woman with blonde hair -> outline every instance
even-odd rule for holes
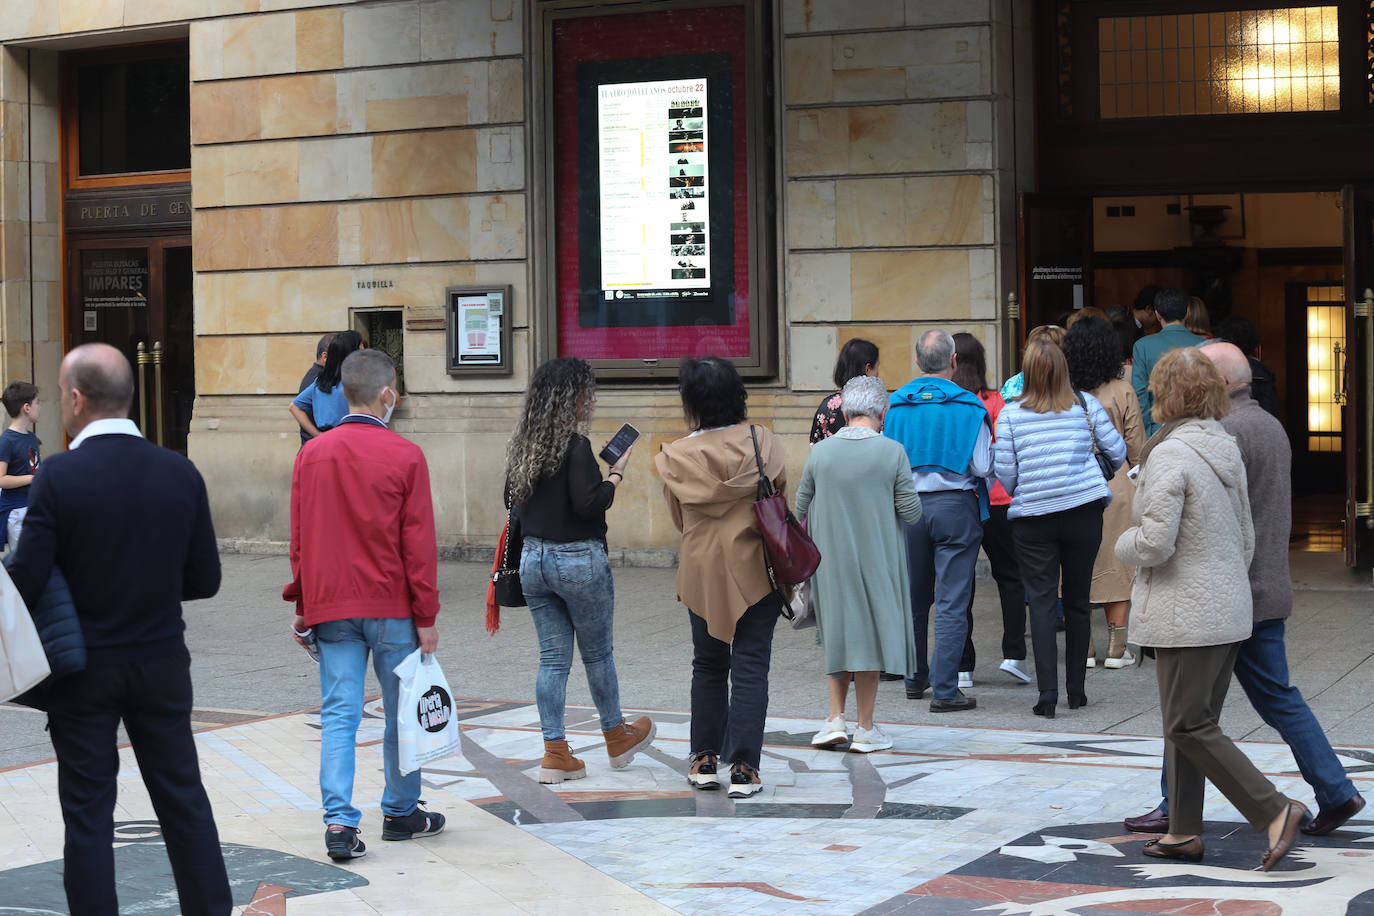
[[[1213,335],[1209,313],[1204,302],[1201,298],[1194,296],[1188,299],[1188,304],[1183,324],[1186,328],[1193,333],[1202,337],[1210,339]]]
[[[1048,341],[1057,347],[1062,347],[1066,332],[1065,328],[1058,325],[1049,324],[1035,327],[1028,334],[1026,344],[1027,348],[1034,342],[1040,340]],[[1023,373],[1019,372],[1005,381],[999,393],[1003,400],[1008,402],[1022,396],[1024,382]]]
[[[1286,854],[1308,814],[1305,806],[1282,795],[1221,730],[1220,717],[1241,642],[1250,637],[1253,623],[1249,567],[1255,547],[1246,472],[1237,444],[1218,422],[1231,407],[1224,382],[1212,359],[1196,348],[1179,348],[1162,355],[1150,377],[1154,418],[1162,424],[1141,455],[1134,509],[1135,525],[1122,533],[1114,548],[1120,561],[1140,568],[1133,594],[1136,639],[1156,654],[1170,809],[1168,834],[1147,843],[1143,851],[1149,857],[1201,861],[1205,780],[1212,782],[1257,831],[1267,831],[1269,845],[1259,863],[1266,872]]]
[[[614,586],[606,548],[606,514],[625,475],[631,452],[627,448],[603,479],[585,432],[596,407],[596,382],[591,366],[580,358],[560,357],[541,364],[530,381],[523,408],[507,450],[506,501],[519,521],[524,539],[519,576],[539,640],[540,656],[535,692],[544,744],[539,783],[557,783],[586,776],[585,764],[570,752],[564,728],[567,685],[575,636],[598,715],[611,767],[622,768],[655,737],[655,724],[645,715],[630,723],[622,715],[613,651]]]
[[[1032,712],[1053,719],[1058,698],[1056,612],[1061,591],[1066,622],[1065,683],[1070,709],[1087,705],[1084,682],[1089,636],[1089,601],[1093,565],[1101,539],[1103,510],[1111,502],[1111,492],[1094,453],[1104,454],[1113,470],[1122,466],[1127,446],[1099,402],[1090,394],[1075,395],[1063,350],[1046,338],[1028,342],[1023,362],[1024,392],[1021,398],[1005,407],[998,418],[993,452],[996,477],[1013,499],[1008,512],[1023,580],[1029,594],[1032,641],[1039,697]]]

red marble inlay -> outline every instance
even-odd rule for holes
[[[795,901],[808,901],[814,899],[800,896],[783,891],[770,884],[762,882],[698,882],[684,885],[688,888],[740,888],[750,890],[778,898]]]
[[[564,802],[593,802],[647,800],[656,800],[694,797],[691,790],[666,792],[644,791],[568,791],[554,791]]]
[[[834,851],[847,852],[854,851],[860,848],[859,846],[837,844],[833,844],[823,848],[827,851]]]
[[[977,876],[964,876],[949,874],[934,879],[904,892],[908,894],[964,899],[1030,903],[1082,894],[1124,889],[1110,886],[1073,884]]]

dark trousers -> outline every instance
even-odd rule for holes
[[[1165,749],[1165,761],[1171,805],[1170,831],[1178,835],[1194,835],[1202,833],[1205,780],[1212,782],[1257,831],[1261,831],[1284,810],[1287,800],[1234,743],[1221,730],[1219,721],[1240,646],[1237,642],[1229,645],[1155,649]]]
[[[737,623],[733,641],[726,643],[710,635],[705,619],[689,611],[694,649],[691,689],[691,713],[690,736],[692,753],[716,753],[725,763],[743,762],[757,770],[760,764],[768,698],[768,679],[774,630],[781,611],[781,602],[775,593],[748,608]]]
[[[909,686],[930,684],[935,699],[952,699],[958,696],[957,675],[962,661],[970,631],[972,593],[978,551],[982,536],[977,496],[973,491],[958,490],[921,493],[922,517],[916,524],[905,527],[917,661],[916,678],[907,680]],[[933,654],[929,652],[928,628],[932,604],[935,611],[935,642]]]
[[[1058,646],[1055,623],[1061,590],[1065,619],[1065,689],[1070,701],[1085,701],[1086,656],[1090,639],[1089,602],[1093,569],[1101,539],[1103,506],[1095,502],[1048,515],[1022,517],[1010,521],[1018,554],[1021,576],[1029,596],[1031,634],[1040,703],[1058,703]]]
[[[55,683],[48,710],[51,737],[58,760],[58,793],[65,826],[64,885],[72,916],[117,916],[113,839],[113,823],[119,763],[116,732],[122,718],[144,782],[161,827],[184,916],[227,916],[233,904],[214,819],[201,779],[190,721],[192,694],[189,656],[183,651],[175,655],[139,662],[99,665]]]
[[[998,589],[1003,623],[1002,654],[1003,659],[1024,660],[1027,654],[1026,645],[1027,618],[1026,603],[1026,590],[1021,578],[1011,526],[1007,517],[1009,505],[994,505],[989,507],[989,517],[983,524],[982,548],[990,563],[992,575]]]

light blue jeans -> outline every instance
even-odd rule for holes
[[[522,588],[532,615],[540,645],[540,661],[536,682],[536,697],[543,737],[547,742],[565,739],[566,682],[570,674],[574,634],[581,654],[590,691],[599,714],[603,731],[613,729],[623,722],[613,655],[613,581],[604,543],[594,540],[558,542],[526,537],[520,567]]]
[[[380,808],[385,816],[402,817],[416,810],[421,788],[421,770],[402,776],[398,768],[397,711],[399,680],[392,670],[419,646],[412,618],[353,618],[319,623],[314,628],[318,640],[322,698],[320,783],[325,823],[357,827],[362,813],[352,805],[357,731],[361,720],[368,653],[372,652],[373,666],[382,691],[385,714],[383,749],[385,786]]]

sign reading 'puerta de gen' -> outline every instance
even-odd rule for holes
[[[163,231],[183,229],[189,232],[192,212],[190,186],[186,182],[159,187],[124,191],[112,190],[70,192],[65,199],[65,228],[69,231],[124,232]]]

